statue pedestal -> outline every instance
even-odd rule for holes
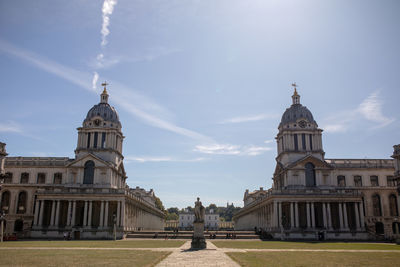
[[[193,236],[191,244],[191,249],[205,249],[206,247],[206,242],[204,236],[204,222],[195,222],[193,223],[194,231]]]

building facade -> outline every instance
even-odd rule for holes
[[[284,113],[278,128],[276,166],[273,177],[273,187],[267,190],[262,189],[251,192],[247,189],[244,195],[244,208],[234,216],[235,228],[239,230],[261,229],[274,238],[285,239],[314,239],[322,236],[327,239],[372,239],[393,238],[397,231],[399,216],[399,199],[396,192],[396,185],[394,163],[393,159],[326,159],[322,143],[322,131],[314,119],[312,113],[300,103],[300,96],[295,88],[292,98],[292,104]]]
[[[204,227],[209,230],[218,230],[219,228],[219,214],[211,213],[207,214],[205,214]],[[195,216],[193,213],[182,213],[180,214],[179,215],[179,228],[182,229],[192,229]]]
[[[72,234],[72,238],[79,239],[95,239],[112,238],[115,226],[117,238],[122,238],[126,232],[141,229],[162,229],[164,222],[164,213],[155,206],[155,196],[153,190],[147,191],[138,187],[133,189],[126,184],[127,177],[124,169],[122,149],[124,136],[121,131],[122,127],[117,112],[108,102],[109,96],[105,86],[100,98],[100,103],[91,108],[78,131],[77,146],[75,150],[75,158],[59,157],[3,157],[2,162],[6,178],[0,192],[1,208],[6,214],[6,234],[16,233],[19,237],[46,238],[60,238],[67,232]]]

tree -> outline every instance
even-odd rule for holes
[[[161,200],[157,197],[155,197],[155,203],[156,207],[162,211],[165,211],[165,209]]]

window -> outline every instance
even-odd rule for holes
[[[94,162],[89,160],[89,161],[86,162],[84,168],[84,177],[83,184],[93,184],[94,176],[94,169],[95,165]]]
[[[5,175],[4,183],[12,183],[12,179],[13,175],[11,172],[7,172]]]
[[[376,216],[382,216],[381,207],[381,205],[380,196],[376,194],[372,197],[373,207],[373,215]]]
[[[339,175],[337,178],[339,188],[340,187],[344,187],[346,186],[345,177],[346,176]]]
[[[306,150],[306,141],[305,134],[302,134],[302,146],[303,150]]]
[[[87,135],[87,148],[89,148],[90,147],[91,135],[89,132]]]
[[[25,173],[21,173],[21,176],[20,183],[23,184],[29,183],[29,173],[23,172]]]
[[[312,134],[309,135],[310,151],[311,150],[313,150],[312,141]]]
[[[389,196],[389,202],[390,216],[398,216],[397,197],[396,199],[396,196],[393,194]]]
[[[55,173],[54,176],[54,184],[62,184],[62,173]]]
[[[387,186],[393,187],[397,186],[396,180],[395,180],[393,176],[387,176]]]
[[[311,163],[309,162],[305,164],[305,168],[306,182],[306,186],[308,187],[312,187],[316,185],[315,176],[315,166]]]
[[[26,207],[27,193],[24,191],[23,191],[19,193],[18,197],[17,214],[22,214],[26,213]]]
[[[106,137],[106,133],[103,132],[102,135],[101,148],[105,148]]]
[[[294,134],[294,139],[295,151],[298,151],[298,143],[297,134]]]
[[[357,187],[362,187],[362,177],[357,175],[355,176],[354,177],[354,186]]]
[[[38,173],[37,179],[37,183],[40,184],[45,184],[45,177],[46,179],[45,173]]]
[[[10,192],[8,191],[6,191],[2,193],[1,202],[1,210],[5,212],[7,215],[9,211],[10,197]]]
[[[372,176],[370,177],[371,185],[372,186],[379,186],[378,177],[379,176]]]
[[[97,148],[98,138],[98,132],[95,132],[94,135],[94,143],[93,147],[96,148]]]

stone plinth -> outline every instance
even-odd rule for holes
[[[206,247],[206,242],[204,236],[204,222],[193,222],[194,232],[191,244],[191,249],[205,249]]]

